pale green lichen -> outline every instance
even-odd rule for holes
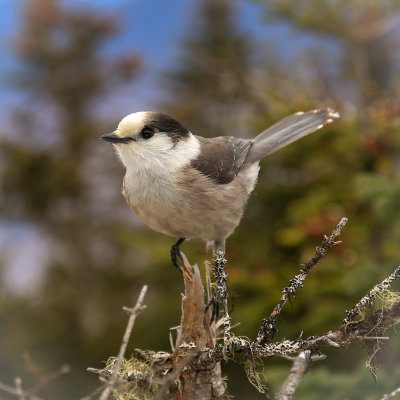
[[[154,398],[154,394],[157,390],[157,384],[153,383],[153,372],[150,364],[139,360],[135,358],[132,358],[128,360],[124,359],[121,366],[117,383],[113,392],[113,395],[116,400],[150,400]],[[106,366],[103,371],[112,371],[115,365],[116,357],[112,357],[106,362]]]
[[[398,311],[400,307],[400,292],[387,289],[378,293],[374,303],[369,307],[361,311],[359,314],[360,321],[365,321],[368,332],[365,336],[376,336],[376,339],[365,340],[365,349],[369,357],[365,367],[369,368],[374,380],[376,380],[376,372],[378,364],[377,356],[383,345],[383,340],[378,338],[383,336],[386,330],[400,323],[400,316]]]
[[[251,384],[256,388],[258,392],[264,394],[267,392],[267,388],[263,382],[263,364],[261,359],[257,358],[252,358],[244,361],[244,368],[248,379]]]

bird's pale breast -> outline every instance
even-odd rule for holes
[[[208,241],[212,241],[224,239],[229,236],[240,222],[248,196],[253,189],[256,181],[259,168],[257,164],[249,167],[240,172],[236,178],[228,184],[217,184],[212,180],[189,166],[182,167],[173,174],[160,173],[164,176],[154,176],[155,170],[142,170],[135,173],[130,172],[125,175],[123,193],[129,205],[144,223],[154,230],[175,237],[198,238]]]

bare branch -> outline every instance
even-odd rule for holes
[[[380,333],[386,328],[392,325],[395,321],[394,316],[400,315],[400,303],[394,302],[391,306],[371,312],[367,317],[350,325],[341,325],[338,330],[320,336],[294,340],[283,340],[279,342],[260,344],[257,340],[252,342],[244,338],[236,337],[232,338],[226,345],[218,344],[213,348],[208,348],[197,354],[193,364],[194,368],[204,367],[210,363],[229,357],[233,357],[237,359],[245,359],[249,357],[283,357],[292,356],[307,350],[317,351],[322,347],[339,347],[346,346],[355,341],[368,341],[385,340],[388,338]],[[377,285],[371,290],[369,295],[363,297],[368,299],[376,297],[377,293],[389,288],[391,282],[399,276],[399,267],[381,283]],[[361,300],[353,309],[361,310]]]
[[[398,394],[400,394],[400,387],[390,393],[384,395],[381,399],[382,400],[389,400],[396,396]]]
[[[14,381],[16,391],[17,397],[18,395],[19,400],[26,400],[26,397],[24,391],[22,387],[22,380],[20,377],[16,377]]]
[[[275,396],[273,400],[291,400],[298,386],[302,379],[304,374],[308,371],[312,363],[311,354],[311,350],[306,351],[302,352],[294,359],[292,367],[288,376]]]
[[[143,303],[148,287],[147,285],[144,285],[141,290],[140,294],[136,303],[133,308],[122,308],[130,314],[124,335],[122,341],[120,349],[110,381],[100,396],[99,400],[107,400],[111,392],[115,386],[117,381],[119,372],[121,368],[126,350],[133,328],[136,318],[146,307]]]
[[[39,369],[35,363],[32,359],[29,353],[24,353],[23,356],[25,363],[27,371],[31,373],[36,380],[36,384],[31,387],[25,391],[25,395],[29,397],[37,393],[42,389],[48,386],[50,382],[60,377],[60,376],[70,372],[70,366],[67,364],[62,365],[59,369],[47,375],[43,375],[39,370]]]
[[[21,395],[21,385],[19,385],[20,387],[18,390],[15,385],[13,388],[13,386],[5,384],[1,382],[0,383],[0,390],[1,390],[12,395],[20,397]],[[43,400],[43,399],[39,397],[34,395],[30,395],[29,398],[29,400]],[[24,394],[23,391],[22,394]]]
[[[262,345],[270,341],[276,331],[275,324],[276,320],[283,308],[289,298],[295,295],[295,293],[299,288],[303,287],[303,283],[312,269],[325,255],[330,249],[341,242],[335,240],[340,234],[342,229],[348,221],[348,219],[343,217],[334,229],[332,233],[329,237],[325,236],[322,242],[321,246],[317,247],[315,255],[305,264],[304,268],[302,268],[301,273],[292,278],[289,283],[282,291],[283,294],[279,302],[267,319],[263,319],[261,327],[258,333],[256,341],[261,345]]]
[[[346,310],[347,317],[343,320],[342,325],[345,326],[354,320],[355,316],[359,314],[361,310],[365,309],[369,305],[375,301],[378,294],[390,288],[392,282],[397,279],[400,275],[400,265],[395,270],[395,271],[380,283],[372,288],[367,295],[363,296],[355,306],[349,311]]]
[[[24,390],[22,386],[22,380],[19,376],[14,379],[14,387],[0,382],[0,390],[15,396],[19,398],[19,400],[42,400],[40,397],[36,396],[36,393],[47,386],[53,380],[66,373],[70,372],[70,368],[67,364],[62,366],[56,371],[47,375],[42,375],[37,367],[34,363],[30,356],[26,353],[24,357],[25,362],[27,371],[31,373],[37,382],[32,386],[28,389]]]

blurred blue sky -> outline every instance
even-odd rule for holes
[[[121,112],[130,112],[141,109],[148,109],[159,100],[160,95],[159,84],[159,76],[162,71],[172,66],[178,52],[180,40],[184,38],[190,31],[190,23],[194,21],[198,0],[62,0],[66,6],[84,9],[90,9],[112,15],[121,22],[121,32],[112,39],[105,48],[106,55],[111,56],[123,52],[136,52],[143,57],[145,72],[136,82],[133,97],[131,88],[125,93],[120,93],[113,101],[115,111],[115,100],[122,106]],[[0,116],[2,123],[7,123],[7,115],[11,109],[20,105],[21,96],[8,85],[8,75],[18,66],[13,53],[13,40],[19,29],[19,14],[21,7],[26,0],[0,0],[0,83],[2,88],[0,96],[0,106],[3,111]],[[239,0],[237,4],[239,10],[238,15],[238,22],[242,28],[252,36],[260,38],[278,38],[283,46],[293,40],[293,33],[283,24],[263,24],[259,7],[250,1]]]

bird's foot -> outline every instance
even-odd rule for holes
[[[183,259],[181,255],[180,249],[179,247],[185,239],[186,238],[181,238],[171,247],[170,254],[171,260],[174,266],[182,273],[183,273],[183,270],[181,266],[178,261],[178,257],[179,258],[183,261]]]
[[[211,307],[212,312],[211,313],[210,322],[210,326],[214,321],[215,323],[219,320],[220,302],[214,297],[213,296],[207,305],[206,304],[205,311],[203,312],[207,313],[208,309]]]

